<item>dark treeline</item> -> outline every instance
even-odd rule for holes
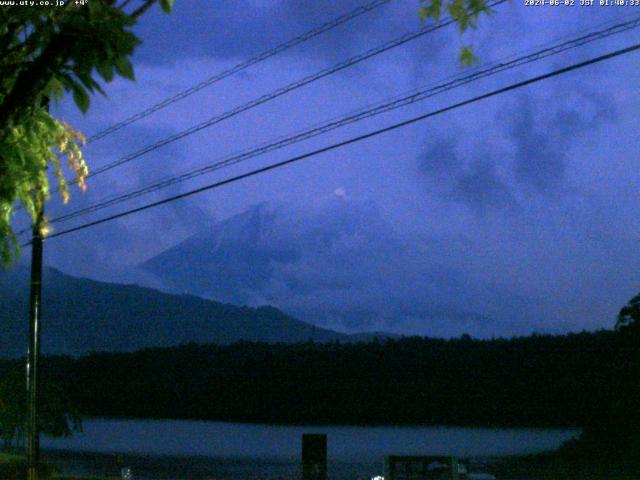
[[[358,344],[318,343],[279,345],[240,343],[231,346],[193,345],[164,349],[150,349],[132,353],[101,353],[79,358],[51,357],[44,359],[43,379],[63,385],[84,415],[202,419],[257,422],[383,424],[440,424],[502,426],[603,426],[628,415],[640,405],[636,387],[640,378],[636,342],[630,336],[610,331],[561,336],[534,335],[529,337],[480,341],[465,337],[449,340],[410,338]],[[15,363],[7,361],[1,364],[4,370],[15,367]]]

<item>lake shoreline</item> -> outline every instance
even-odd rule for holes
[[[257,459],[230,457],[222,457],[218,458],[205,456],[175,455],[110,454],[98,452],[82,452],[65,450],[47,449],[42,452],[42,460],[54,466],[66,474],[82,476],[98,476],[106,478],[118,476],[121,467],[130,467],[136,478],[142,480],[209,480],[215,478],[216,480],[263,479],[300,479],[301,468],[300,461],[269,458]],[[373,476],[382,474],[382,462],[349,462],[328,460],[328,471],[336,478],[368,480]]]
[[[130,468],[140,480],[154,479],[173,480],[192,480],[253,478],[280,479],[298,479],[301,472],[300,460],[257,459],[239,458],[214,458],[205,456],[169,455],[110,454],[98,452],[81,452],[65,450],[48,449],[42,452],[42,459],[67,474],[100,476],[105,478],[117,476],[120,468],[124,466]],[[516,473],[517,469],[512,467],[536,456],[510,456],[508,457],[460,458],[464,464],[472,467],[471,471],[496,474],[500,475],[498,480],[523,480],[531,477],[522,472]],[[367,480],[383,473],[383,460],[358,462],[334,460],[328,458],[328,472],[332,478],[338,478],[354,480]]]
[[[276,421],[262,421],[239,418],[218,418],[173,416],[143,416],[111,415],[82,415],[82,420],[144,421],[191,422],[206,422],[232,424],[240,424],[254,426],[295,427],[307,427],[328,428],[332,427],[375,428],[399,427],[404,428],[466,428],[473,429],[496,430],[565,431],[580,431],[584,428],[580,425],[568,424],[542,424],[538,423],[526,424],[470,422],[466,423],[428,422],[424,423],[410,422],[396,422],[392,423],[376,422],[342,422],[338,421],[334,422]]]
[[[327,435],[327,455],[330,478],[337,480],[367,480],[383,473],[383,463],[385,455],[417,455],[454,456],[461,459],[474,459],[479,468],[473,471],[488,471],[487,466],[496,462],[502,457],[531,454],[558,449],[565,441],[578,435],[576,430],[463,428],[446,426],[414,427],[391,425],[373,427],[351,426],[237,424],[233,423],[201,421],[85,418],[83,432],[66,439],[42,438],[43,460],[72,475],[106,477],[116,475],[121,466],[129,466],[140,480],[165,480],[188,479],[201,480],[290,479],[299,479],[302,439],[304,433],[323,433]],[[517,476],[506,480],[520,480]]]
[[[579,435],[580,430],[554,429],[507,429],[436,426],[422,427],[397,425],[369,426],[277,425],[200,421],[93,418],[83,421],[83,431],[65,439],[42,438],[42,448],[105,453],[117,452],[150,455],[172,455],[296,459],[300,451],[302,435],[306,433],[325,433],[328,437],[328,453],[341,460],[378,459],[385,455],[446,455],[482,457],[527,454],[557,449],[566,441]]]
[[[153,455],[125,454],[120,457],[116,454],[48,449],[42,452],[42,460],[71,478],[86,477],[105,479],[119,477],[120,467],[129,467],[138,480],[259,480],[299,480],[301,472],[300,460],[232,458],[216,458],[204,456],[178,455]],[[499,480],[565,480],[569,478],[579,478],[583,480],[632,480],[638,478],[624,473],[617,474],[588,458],[573,458],[557,450],[531,455],[513,455],[509,456],[460,458],[461,462],[467,466],[470,472],[492,474]],[[344,480],[368,480],[383,473],[383,460],[358,462],[333,460],[329,457],[327,465],[329,478]]]

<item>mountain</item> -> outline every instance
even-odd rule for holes
[[[297,251],[279,241],[275,225],[277,215],[264,204],[255,206],[247,211],[214,225],[211,230],[201,235],[196,235],[145,262],[141,269],[158,276],[163,284],[172,291],[180,293],[187,293],[235,304],[253,304],[254,292],[265,290],[274,273],[274,263],[291,263],[297,256]]]
[[[298,320],[273,307],[267,306],[255,308],[225,304],[189,295],[169,294],[135,285],[114,284],[73,277],[52,268],[45,268],[43,279],[43,300],[42,345],[43,353],[51,353],[76,355],[94,351],[132,351],[149,347],[174,346],[191,342],[229,344],[240,340],[291,343],[312,340],[317,342],[338,341],[351,341],[348,335],[317,327]],[[0,332],[0,357],[19,356],[25,354],[27,342],[28,285],[29,273],[27,267],[19,267],[0,273]]]
[[[482,338],[516,334],[521,325],[513,315],[513,311],[524,312],[523,302],[506,288],[498,288],[464,272],[470,262],[467,247],[462,240],[415,235],[393,224],[378,204],[351,199],[340,190],[333,195],[312,200],[302,206],[276,202],[259,204],[220,221],[203,223],[201,231],[139,264],[137,270],[146,273],[161,289],[175,293],[187,293],[218,301],[254,306],[265,304],[273,305],[296,317],[322,327],[342,331],[388,331],[437,337],[456,337],[466,333]]]

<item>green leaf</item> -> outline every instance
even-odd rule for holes
[[[51,97],[56,102],[63,97],[64,93],[64,82],[58,78],[54,77],[50,80],[48,89]]]
[[[469,14],[465,5],[464,0],[453,0],[448,6],[449,13],[458,23],[461,31],[464,32],[467,28],[469,24]]]
[[[135,80],[135,77],[133,67],[131,63],[127,58],[123,56],[118,58],[114,63],[115,68],[118,74],[123,77],[131,80]]]
[[[490,10],[488,6],[484,0],[468,0],[468,8],[472,16],[478,17],[482,13],[490,14]]]
[[[82,112],[82,113],[86,113],[88,109],[90,102],[90,98],[88,94],[84,88],[75,83],[74,82],[73,87],[73,97],[75,102],[78,107]]]
[[[480,63],[478,58],[474,54],[469,46],[465,46],[460,50],[459,60],[462,65],[466,67],[469,67]]]
[[[113,66],[106,62],[100,62],[96,64],[96,69],[102,78],[107,82],[112,81],[114,77]]]
[[[437,22],[439,19],[441,14],[442,0],[431,0],[427,7],[424,6],[420,7],[419,12],[420,17],[423,21],[429,18],[433,18]]]
[[[173,7],[174,1],[175,0],[160,0],[160,4],[165,13],[170,13]]]
[[[73,72],[77,75],[76,76],[88,90],[92,92],[95,90],[102,94],[104,97],[106,94],[102,88],[93,78],[90,73],[80,70]]]

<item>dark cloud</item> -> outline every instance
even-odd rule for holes
[[[119,271],[125,265],[137,262],[162,250],[213,222],[213,216],[201,202],[187,200],[174,202],[52,240],[49,244],[51,264],[70,274],[105,280],[115,281],[128,277]],[[171,144],[116,169],[88,179],[86,192],[82,193],[73,187],[71,201],[65,206],[56,196],[47,206],[47,214],[50,219],[78,211],[122,194],[140,189],[186,169],[183,147],[177,144]],[[91,172],[147,145],[155,139],[168,135],[171,131],[162,127],[153,127],[138,124],[130,126],[126,137],[110,139],[90,145],[84,152]],[[52,223],[53,233],[58,232],[175,195],[193,187],[193,181],[175,184],[152,193],[65,221]]]
[[[366,3],[360,0],[345,0],[338,2],[327,0],[289,0],[258,3],[250,0],[239,0],[231,2],[212,2],[208,0],[191,0],[184,2],[176,2],[172,15],[166,16],[158,8],[148,14],[139,24],[138,33],[144,42],[136,55],[136,59],[145,63],[171,63],[188,57],[237,58],[247,58],[279,44],[348,12]],[[353,28],[353,22],[343,25],[306,45],[297,46],[296,52],[306,55],[336,55],[348,53],[353,45],[381,27],[392,30],[398,27],[402,30],[403,24],[395,15],[389,15],[389,5],[373,10],[357,20],[359,28]],[[416,27],[418,20],[414,8],[406,12],[415,17]]]
[[[456,149],[457,142],[452,137],[437,138],[432,142],[430,142],[425,151],[421,156],[419,160],[419,167],[425,173],[432,175],[436,175],[447,174],[459,168],[460,162]]]
[[[462,136],[458,137],[443,135],[429,141],[428,145],[418,159],[419,170],[435,185],[435,191],[444,199],[463,204],[478,213],[518,206],[517,194],[556,195],[566,187],[568,164],[572,147],[581,140],[596,132],[604,123],[615,121],[616,106],[610,96],[584,88],[564,98],[555,100],[551,108],[540,108],[542,102],[529,95],[520,96],[515,106],[497,116],[501,119],[508,118],[508,122],[502,122],[514,147],[514,154],[509,164],[504,153],[496,148],[489,137],[483,138],[479,146]],[[499,173],[500,166],[504,172],[513,174],[503,178]]]
[[[533,187],[538,193],[547,194],[557,193],[566,181],[568,157],[570,150],[577,139],[595,133],[604,123],[614,121],[616,114],[616,106],[611,97],[600,92],[595,92],[577,83],[570,94],[553,100],[551,109],[538,107],[539,102],[533,97],[525,95],[520,98],[517,106],[512,112],[509,133],[515,147],[515,154],[513,168],[516,179],[523,185]],[[546,99],[545,106],[550,103]]]
[[[575,111],[565,112],[561,115],[557,114],[550,118],[544,119],[535,116],[531,99],[522,100],[512,117],[511,136],[516,146],[513,168],[516,179],[523,184],[531,186],[541,193],[553,192],[558,189],[565,179],[567,165],[566,148],[570,142],[566,137],[569,132],[561,121],[563,116],[571,115],[571,123],[575,124],[580,122],[580,115]],[[554,132],[561,129],[564,134],[558,135]]]
[[[130,265],[156,254],[215,221],[212,214],[203,210],[197,203],[185,201],[169,204],[133,217],[127,217],[54,239],[47,243],[46,253],[47,263],[68,273],[77,276],[122,283],[142,283],[153,288],[163,288],[162,284],[153,277],[142,271],[131,269]],[[82,222],[78,221],[70,224],[61,224],[52,231],[57,231]],[[88,218],[101,218],[114,212],[114,208],[108,213],[102,212]],[[132,203],[117,209],[117,211],[132,207]],[[86,222],[87,217],[81,221]]]
[[[469,169],[460,173],[455,176],[453,186],[450,193],[453,199],[461,202],[473,208],[483,211],[493,208],[500,208],[513,205],[515,204],[515,199],[509,188],[497,175],[494,165],[490,163],[491,159],[487,159],[474,162]]]
[[[475,149],[463,150],[462,142],[449,137],[436,139],[421,156],[419,162],[419,169],[435,183],[438,193],[445,199],[463,204],[480,214],[492,209],[499,209],[516,205],[516,200],[509,187],[498,175],[495,165],[498,155],[485,146],[479,150]]]

